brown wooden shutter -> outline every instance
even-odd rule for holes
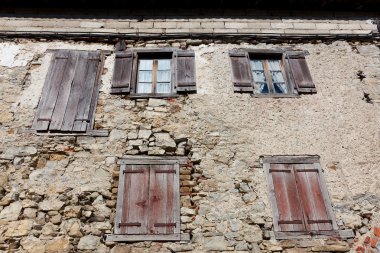
[[[129,93],[131,88],[132,73],[133,67],[133,53],[132,51],[129,51],[125,52],[116,52],[114,68],[112,84],[111,91],[111,93]]]
[[[149,219],[149,230],[150,234],[180,234],[180,207],[179,184],[179,167],[177,163],[173,165],[151,165],[151,169],[149,191],[150,210]]]
[[[329,214],[328,209],[326,205],[326,198],[329,196],[324,196],[320,182],[320,178],[318,168],[316,168],[314,164],[296,164],[294,165],[298,191],[302,204],[303,209],[306,216],[306,223],[309,231],[329,231],[333,230],[333,221]]]
[[[115,225],[115,234],[148,234],[148,223],[149,201],[149,178],[150,170],[149,165],[127,165],[122,170],[119,184],[120,198],[118,195],[118,204],[116,212],[117,219]]]
[[[230,51],[229,54],[231,62],[232,72],[232,79],[234,86],[234,91],[237,92],[253,92],[253,80],[251,68],[249,58],[248,52],[244,51]]]
[[[271,164],[269,171],[272,180],[269,184],[273,184],[273,188],[275,199],[276,207],[273,207],[277,213],[276,216],[277,224],[275,224],[275,231],[288,232],[298,232],[305,231],[304,219],[303,217],[301,205],[297,190],[295,179],[292,168],[292,164]]]
[[[316,93],[316,87],[312,80],[311,74],[307,65],[305,57],[305,52],[297,52],[287,51],[285,55],[286,61],[287,72],[288,78],[293,85],[296,90],[301,94],[312,93]]]
[[[176,70],[175,73],[176,77],[174,77],[176,81],[176,92],[196,92],[196,85],[195,62],[195,56],[194,51],[190,50],[178,50],[173,53],[173,58],[176,60],[175,65]]]

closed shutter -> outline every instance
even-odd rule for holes
[[[92,127],[92,117],[95,109],[98,93],[99,84],[98,80],[100,71],[100,52],[73,51],[63,50],[55,53],[45,83],[44,89],[39,104],[35,120],[32,128],[41,131],[72,132],[83,132]]]
[[[296,182],[295,179],[291,164],[271,164],[269,172],[270,173],[273,184],[274,193],[276,202],[277,229],[277,231],[286,232],[286,231],[295,232],[305,231],[304,219],[303,217],[301,205],[297,190]]]
[[[231,51],[229,54],[231,62],[232,72],[232,80],[234,87],[234,91],[237,92],[253,92],[253,80],[249,58],[248,52],[244,51]]]
[[[316,93],[316,87],[312,80],[311,74],[307,65],[305,57],[305,52],[291,52],[287,51],[286,54],[286,64],[288,77],[295,89],[297,89],[298,93],[303,94],[312,93]]]
[[[306,217],[306,223],[309,228],[307,229],[314,232],[323,231],[329,231],[333,230],[333,223],[332,219],[329,214],[325,199],[329,196],[324,196],[320,182],[320,180],[318,168],[315,168],[314,164],[295,164],[294,166],[298,190],[302,204],[303,209]]]
[[[173,78],[176,80],[176,91],[180,93],[181,92],[196,92],[196,86],[195,63],[195,56],[194,51],[190,50],[178,50],[173,53],[173,57],[176,61],[175,66],[176,70],[175,73],[176,77]]]
[[[127,52],[116,52],[114,68],[112,83],[111,89],[111,93],[115,94],[116,93],[129,93],[131,88],[131,84],[133,67],[133,54],[132,50]]]
[[[149,190],[150,200],[149,229],[151,234],[180,234],[180,216],[179,218],[180,210],[179,183],[179,169],[174,165],[151,165],[150,184]]]
[[[149,165],[128,165],[122,172],[122,177],[119,179],[122,180],[122,188],[121,188],[123,195],[121,209],[117,210],[120,219],[115,223],[115,234],[148,234],[148,222],[149,200],[149,174],[150,170]]]

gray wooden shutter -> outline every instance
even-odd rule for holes
[[[296,90],[301,94],[316,93],[316,89],[315,85],[312,80],[311,74],[307,65],[306,59],[305,58],[306,52],[292,51],[287,51],[285,56],[286,60],[286,66],[288,78],[293,85]]]
[[[150,203],[149,210],[149,231],[153,234],[180,234],[180,207],[179,184],[179,166],[177,162],[176,164],[166,165],[151,165],[149,192]]]
[[[118,93],[129,93],[131,88],[132,73],[133,65],[133,53],[132,51],[129,51],[125,52],[116,52],[114,68],[111,90],[112,95],[113,94]]]
[[[195,56],[194,51],[190,50],[178,50],[173,52],[173,58],[177,61],[174,63],[176,69],[174,78],[176,81],[175,87],[177,92],[185,92],[189,93],[192,92],[196,92],[196,85],[195,62]]]
[[[230,51],[229,54],[231,62],[232,72],[232,80],[234,87],[234,91],[237,92],[253,92],[253,80],[251,68],[249,58],[248,52],[244,51]]]
[[[84,132],[91,127],[91,122],[97,98],[100,55],[100,52],[72,51],[66,50],[62,50],[55,53],[49,70],[47,76],[34,123],[32,128],[38,131],[75,132]]]

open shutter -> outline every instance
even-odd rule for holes
[[[302,204],[303,209],[306,217],[306,224],[309,230],[316,233],[323,231],[332,231],[334,228],[334,223],[329,211],[329,207],[327,205],[328,202],[329,204],[328,197],[322,189],[323,185],[321,185],[319,171],[315,164],[296,164],[294,165],[298,191]]]
[[[67,89],[71,83],[74,73],[75,66],[76,60],[76,56],[68,51],[59,51],[54,53],[45,82],[43,91],[39,103],[37,112],[32,128],[38,131],[47,131],[52,120],[53,116],[54,110],[56,106],[60,93],[68,91],[66,90],[60,90],[63,85],[65,89]]]
[[[271,193],[275,200],[275,203],[272,203],[276,219],[275,220],[275,231],[280,232],[300,232],[305,231],[305,228],[301,205],[298,195],[294,176],[291,164],[270,164],[269,175],[270,173],[269,184],[272,188]]]
[[[289,79],[293,85],[295,89],[297,89],[298,93],[302,94],[311,93],[316,93],[316,89],[315,85],[312,80],[311,74],[307,65],[305,57],[305,52],[298,52],[286,51],[286,65]]]
[[[116,212],[115,234],[129,234],[131,235],[148,234],[148,221],[149,199],[149,178],[150,170],[149,165],[128,165],[122,167],[120,174],[119,182],[118,204]]]
[[[249,58],[248,52],[244,51],[231,51],[229,54],[231,62],[232,72],[232,79],[234,86],[234,91],[239,92],[253,92],[253,80]]]
[[[170,235],[177,234],[179,239],[180,233],[180,207],[179,184],[179,167],[178,163],[170,165],[151,165],[150,183],[149,190],[150,211],[149,218],[149,230],[151,234],[165,234]]]
[[[40,101],[36,118],[33,128],[39,131],[74,132],[84,132],[91,127],[91,122],[95,108],[98,92],[98,83],[100,60],[100,52],[73,51],[63,50],[55,53],[54,59],[49,71],[43,93]]]
[[[132,51],[129,51],[125,52],[116,52],[114,68],[113,77],[112,82],[111,93],[129,93],[131,88],[132,73],[133,61],[133,53]]]
[[[173,53],[173,56],[176,61],[175,65],[176,71],[176,84],[176,92],[196,92],[196,86],[195,63],[195,56],[194,51],[190,50],[178,50]]]

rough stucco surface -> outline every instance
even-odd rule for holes
[[[369,45],[354,45],[341,41],[325,44],[258,44],[208,43],[188,47],[195,51],[198,93],[173,99],[147,99],[131,100],[124,96],[109,94],[114,58],[111,54],[106,59],[95,120],[96,128],[111,129],[109,137],[56,137],[38,136],[20,131],[31,126],[52,54],[46,53],[47,49],[113,50],[112,46],[97,43],[49,42],[21,40],[17,43],[0,42],[0,55],[6,56],[0,62],[0,143],[0,251],[42,252],[171,252],[191,251],[196,252],[218,251],[251,252],[309,252],[314,246],[314,251],[333,251],[333,246],[348,251],[372,233],[371,228],[379,225],[380,178],[379,119],[377,100],[366,101],[363,93],[367,78],[380,80],[373,65],[379,64],[379,50],[374,49],[369,53],[359,53]],[[192,234],[191,243],[154,243],[114,244],[101,241],[101,233],[112,233],[118,178],[116,160],[126,154],[134,155],[145,154],[188,155],[193,162],[190,179],[197,184],[193,187],[194,196],[181,198],[182,205],[187,208],[182,210],[182,230]],[[357,242],[352,240],[342,241],[311,239],[299,241],[276,241],[271,233],[272,217],[265,176],[260,159],[261,155],[305,155],[319,155],[338,224],[341,229],[355,229]],[[307,60],[318,93],[294,98],[254,98],[247,94],[237,94],[233,91],[228,50],[235,48],[269,48],[288,47],[310,51]],[[150,139],[157,133],[168,133],[176,143],[175,151],[166,150]],[[148,139],[132,137],[142,130],[153,131]],[[139,46],[153,46],[156,42],[137,42]],[[360,81],[357,74],[362,70],[367,77]],[[174,41],[166,45],[185,45],[181,42]]]

